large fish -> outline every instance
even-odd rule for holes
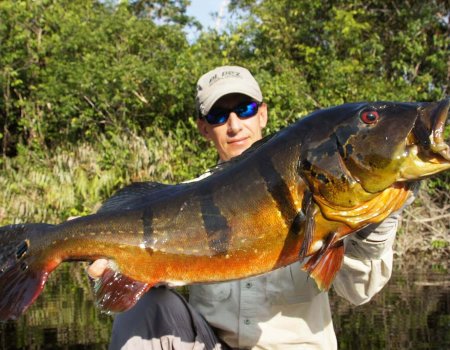
[[[0,320],[18,317],[39,295],[49,274],[63,261],[108,258],[113,262],[95,292],[103,309],[118,311],[131,307],[143,292],[156,284],[204,283],[231,280],[261,274],[309,257],[304,267],[323,290],[328,288],[340,267],[344,252],[342,241],[344,237],[370,224],[380,222],[403,205],[410,195],[414,183],[425,177],[450,169],[450,149],[443,136],[449,109],[450,99],[435,103],[395,103],[387,102],[347,104],[315,112],[270,137],[265,138],[239,157],[213,170],[210,176],[194,182],[172,185],[152,183],[137,183],[124,188],[106,202],[98,213],[56,225],[38,224],[11,225],[0,228]]]

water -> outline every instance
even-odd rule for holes
[[[331,292],[331,303],[333,311],[335,328],[341,350],[348,349],[450,349],[450,282],[447,273],[430,271],[405,273],[400,271],[395,271],[388,285],[368,304],[356,307],[351,305]],[[110,335],[112,317],[99,312],[93,305],[91,292],[83,268],[74,263],[64,265],[52,274],[45,291],[27,313],[17,320],[0,324],[0,349],[106,349]]]
[[[367,304],[355,307],[335,296],[331,299],[334,323],[339,343],[339,349],[377,349],[434,349],[438,350],[450,349],[450,281],[447,273],[425,272],[407,272],[395,271],[387,286]]]
[[[68,263],[63,265],[51,274],[44,291],[26,313],[16,321],[9,321],[5,323],[0,323],[0,349],[106,349],[112,324],[112,318],[100,312],[93,305],[93,300],[90,287],[83,268],[81,264],[73,263]]]

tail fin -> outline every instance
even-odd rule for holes
[[[23,225],[13,225],[0,227],[0,320],[16,319],[31,305],[41,292],[47,279],[48,275],[56,266],[45,266],[44,261],[39,261],[39,257],[32,253],[30,246],[30,242],[53,225],[43,224],[25,224]]]

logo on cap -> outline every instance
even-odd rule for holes
[[[240,72],[230,70],[228,71],[224,71],[221,73],[221,77],[216,74],[213,75],[210,79],[208,83],[209,83],[209,86],[213,85],[213,84],[222,79],[231,78],[241,78],[240,73]]]

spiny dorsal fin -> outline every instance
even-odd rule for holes
[[[159,192],[170,187],[174,187],[174,185],[169,185],[156,182],[137,182],[129,185],[117,191],[113,196],[106,200],[98,211],[100,213],[122,209],[126,210],[135,208],[141,206],[145,202],[149,200],[150,196],[154,195]]]

